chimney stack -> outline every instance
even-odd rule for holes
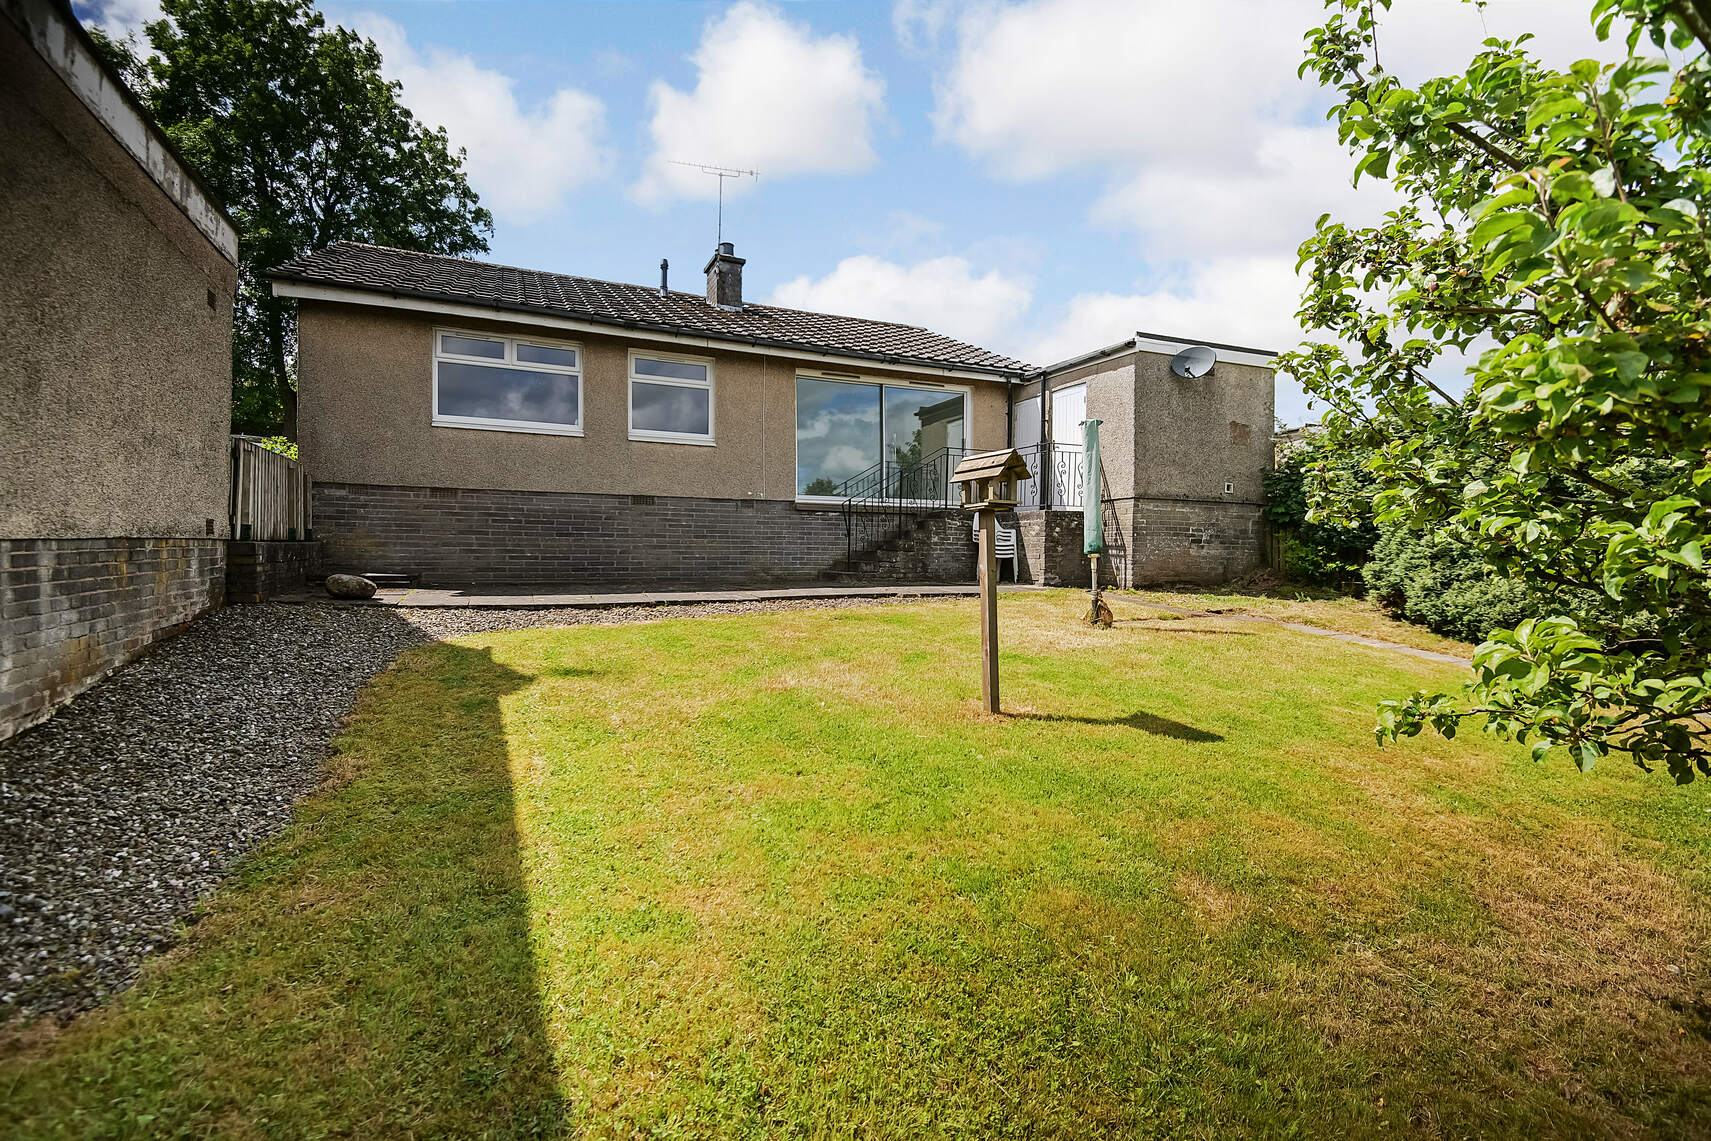
[[[739,310],[743,308],[742,293],[742,268],[746,260],[735,256],[733,243],[721,242],[705,268],[707,284],[706,296],[709,303],[726,309]]]
[[[668,279],[669,263],[668,259],[662,259],[659,266],[660,272],[660,281],[659,292],[662,297],[667,296],[668,292]]]

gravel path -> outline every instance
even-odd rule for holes
[[[0,1025],[16,1017],[72,1016],[133,981],[145,956],[171,944],[180,925],[237,859],[286,827],[295,803],[319,782],[325,752],[360,688],[405,648],[428,640],[503,629],[625,622],[920,601],[867,598],[681,605],[599,610],[414,610],[322,603],[233,606],[216,612],[82,695],[47,722],[0,744]]]

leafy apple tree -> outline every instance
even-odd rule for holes
[[[1377,518],[1471,545],[1495,572],[1525,584],[1550,601],[1544,615],[1492,633],[1476,653],[1472,678],[1459,694],[1423,692],[1380,706],[1378,736],[1385,741],[1431,728],[1449,737],[1466,721],[1532,745],[1536,760],[1561,746],[1583,770],[1613,752],[1686,783],[1711,768],[1711,583],[1706,566],[1711,507],[1711,253],[1705,221],[1711,186],[1711,0],[1594,0],[1589,13],[1600,39],[1627,46],[1625,60],[1550,70],[1529,52],[1527,38],[1488,41],[1463,73],[1408,86],[1381,66],[1381,22],[1391,0],[1327,0],[1325,23],[1309,32],[1304,70],[1338,95],[1330,117],[1357,160],[1355,175],[1388,179],[1403,203],[1370,229],[1322,220],[1300,249],[1308,283],[1299,317],[1323,336],[1280,359],[1280,368],[1328,406],[1328,440],[1346,448],[1370,448]],[[1460,398],[1432,378],[1463,356],[1476,358]],[[1314,510],[1331,520],[1340,513],[1335,484],[1319,485]]]

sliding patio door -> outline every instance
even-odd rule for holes
[[[949,466],[942,461],[947,456],[958,457],[967,447],[967,397],[963,392],[799,377],[797,383],[797,495],[811,498],[877,494],[883,498],[920,499],[943,498]]]

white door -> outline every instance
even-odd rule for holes
[[[1050,431],[1052,454],[1049,468],[1051,505],[1058,508],[1074,508],[1082,506],[1084,474],[1084,430],[1082,426],[1086,418],[1086,384],[1080,384],[1057,389],[1052,392]]]
[[[1083,444],[1084,437],[1081,425],[1086,418],[1086,384],[1081,384],[1053,390],[1051,396],[1050,436],[1053,444]]]
[[[1019,507],[1037,508],[1039,504],[1039,486],[1037,469],[1043,465],[1043,458],[1037,446],[1041,440],[1041,408],[1040,397],[1035,396],[1019,402],[1015,406],[1013,424],[1014,446],[1024,457],[1035,477],[1018,484]]]

